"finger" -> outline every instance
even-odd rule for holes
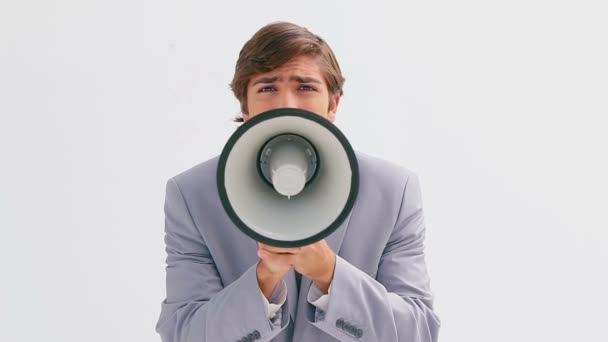
[[[272,253],[281,254],[297,254],[301,252],[301,247],[291,248],[286,248],[271,246],[260,243],[259,244],[259,248],[267,251]]]
[[[260,248],[273,253],[288,253],[293,252],[291,248],[285,248],[273,246],[261,243],[258,243]]]
[[[258,252],[258,256],[263,260],[270,263],[277,264],[288,265],[292,265],[295,260],[295,256],[291,254],[287,254],[273,253],[259,248]]]

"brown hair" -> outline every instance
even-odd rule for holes
[[[234,76],[230,86],[234,94],[240,103],[242,113],[248,114],[247,101],[247,89],[249,82],[254,75],[274,70],[296,57],[304,55],[319,57],[320,66],[331,96],[336,94],[343,95],[343,85],[345,81],[334,53],[326,42],[320,37],[312,33],[305,28],[288,22],[276,22],[267,25],[258,30],[245,44],[241,50],[236,64]],[[243,118],[240,116],[234,119],[235,122],[243,122]]]

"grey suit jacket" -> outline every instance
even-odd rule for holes
[[[338,255],[327,312],[320,312],[306,300],[312,281],[302,276],[301,287],[297,289],[293,269],[284,278],[288,291],[287,300],[281,309],[281,323],[279,328],[268,320],[256,277],[257,243],[238,229],[224,212],[216,188],[217,157],[202,163],[170,179],[167,184],[165,207],[165,238],[167,257],[166,279],[167,293],[156,328],[164,342],[273,341],[414,341],[419,342],[436,341],[440,322],[433,310],[433,299],[424,258],[425,227],[418,179],[412,172],[391,163],[357,152],[360,174],[359,194],[351,213],[339,228],[325,239]]]

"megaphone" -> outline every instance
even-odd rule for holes
[[[355,153],[345,136],[333,123],[321,116],[305,110],[292,108],[280,108],[261,113],[244,122],[230,137],[220,154],[217,171],[217,188],[222,205],[232,222],[243,232],[257,241],[277,247],[297,247],[307,245],[325,238],[338,228],[352,210],[359,188],[359,170]]]

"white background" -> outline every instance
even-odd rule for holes
[[[293,21],[324,37],[335,51],[347,80],[337,123],[357,149],[396,162],[416,172],[421,178],[427,223],[427,261],[436,298],[436,309],[442,320],[440,341],[608,341],[606,328],[608,239],[607,123],[608,107],[608,14],[602,1],[379,1],[362,3],[323,1],[208,2],[200,1],[24,1],[0,3],[0,268],[0,341],[159,341],[154,329],[164,294],[163,200],[166,179],[217,154],[237,125],[229,121],[240,109],[228,87],[240,47],[261,26],[275,20]]]

